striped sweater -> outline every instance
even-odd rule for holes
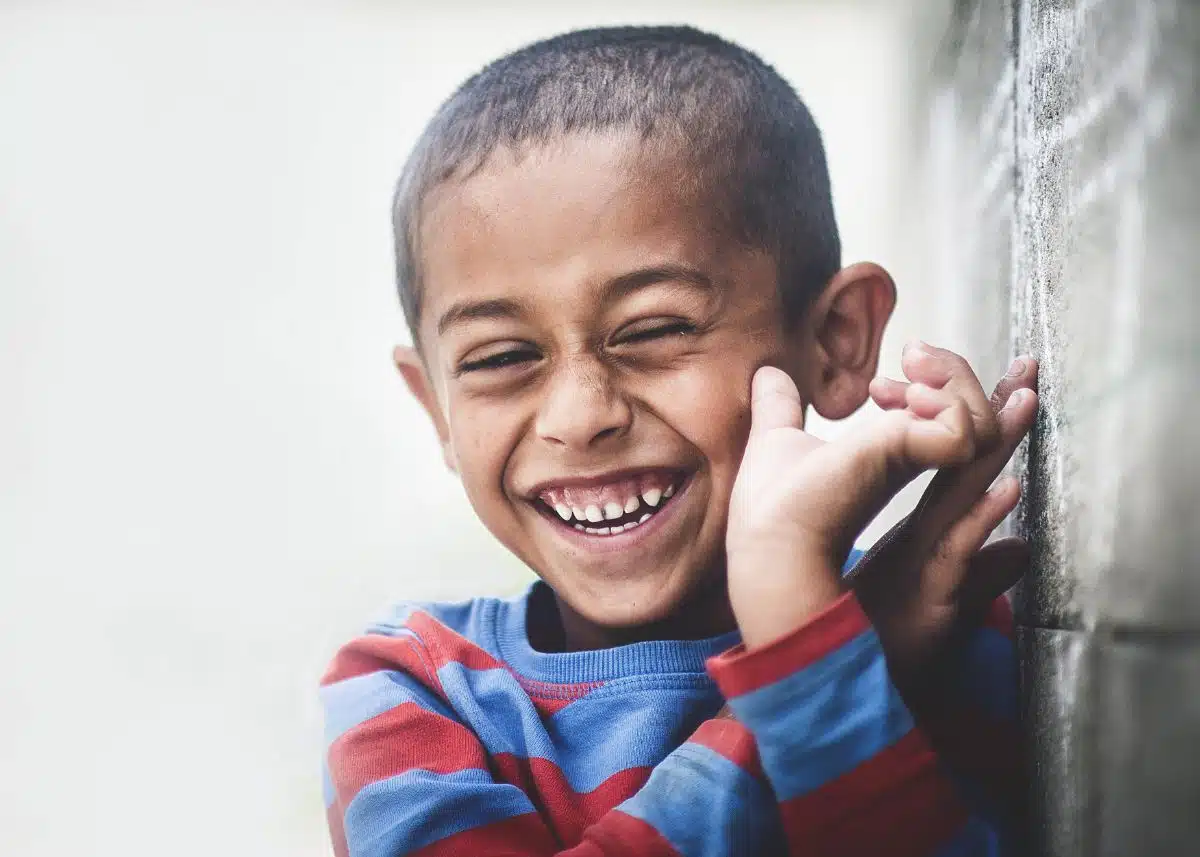
[[[764,648],[747,653],[733,634],[700,641],[650,641],[595,651],[543,654],[528,643],[527,606],[545,585],[537,582],[525,595],[511,599],[477,599],[463,604],[404,605],[339,651],[321,683],[326,725],[325,797],[335,853],[341,857],[537,856],[722,857],[729,855],[989,855],[1001,853],[1002,818],[995,801],[1015,772],[1015,663],[1006,601],[964,647],[956,690],[929,727],[917,728],[889,678],[879,641],[853,596],[848,594],[796,632]],[[735,717],[716,717],[726,699]]]

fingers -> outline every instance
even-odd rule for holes
[[[870,396],[877,406],[884,410],[892,410],[906,406],[905,394],[908,384],[894,379],[878,376],[870,381],[869,392]]]
[[[957,593],[973,570],[967,570],[992,532],[1016,506],[1020,496],[1020,486],[1016,479],[1009,477],[999,480],[990,490],[983,493],[972,507],[950,527],[932,549],[924,583],[933,598],[940,600],[948,600]],[[1003,582],[1000,592],[1007,590],[1015,581],[997,581],[990,578],[971,584],[981,592],[987,593]],[[1000,572],[989,567],[988,571],[994,576]]]
[[[964,562],[974,555],[983,545],[994,530],[1015,507],[1020,497],[1020,486],[1018,481],[1011,477],[1005,477],[983,494],[971,509],[948,530],[940,543],[940,552],[945,552]]]
[[[968,462],[975,456],[977,439],[975,432],[976,425],[968,404],[961,397],[947,389],[934,389],[919,383],[907,385],[905,396],[908,412],[918,418],[910,427],[910,455],[927,467],[943,467]]]
[[[1022,355],[1017,357],[1010,366],[1007,373],[999,382],[992,393],[990,401],[994,411],[999,412],[1008,401],[1013,392],[1019,389],[1028,389],[1037,390],[1038,372],[1039,367],[1037,361],[1031,357]]]
[[[802,428],[804,419],[804,406],[794,382],[786,373],[776,367],[764,366],[757,370],[752,380],[751,391],[751,436],[780,427]]]
[[[990,451],[961,467],[939,472],[928,487],[920,505],[920,529],[925,538],[936,538],[936,534],[944,532],[963,515],[963,510],[971,510],[980,496],[1002,471],[1021,441],[1033,425],[1038,405],[1038,395],[1031,389],[1023,388],[1013,391],[1004,407],[996,416],[1000,436]]]
[[[994,443],[998,435],[994,409],[988,399],[979,380],[965,359],[951,351],[935,347],[919,341],[906,345],[901,360],[902,369],[910,381],[920,383],[935,389],[943,389],[959,395],[966,403],[972,415],[977,445],[981,449],[986,450]]]
[[[924,469],[947,467],[970,461],[975,455],[974,427],[970,412],[961,398],[948,393],[924,388],[911,393],[918,407],[889,411],[879,425],[884,448],[893,470],[908,480]]]
[[[959,603],[967,615],[983,613],[1002,595],[1013,587],[1030,568],[1030,549],[1023,539],[1010,537],[985,546],[970,558],[968,569],[960,585],[958,593]]]

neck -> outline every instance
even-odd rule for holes
[[[546,651],[583,651],[608,648],[652,640],[698,640],[717,636],[736,630],[737,626],[728,597],[725,581],[722,575],[714,584],[696,593],[675,608],[669,616],[657,621],[638,625],[615,627],[599,625],[583,617],[557,596],[549,607],[556,608],[557,620],[547,624],[555,630],[542,641],[531,640],[531,644]]]

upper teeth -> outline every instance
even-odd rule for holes
[[[560,500],[552,504],[553,509],[562,520],[570,522],[595,523],[617,519],[637,511],[644,505],[652,510],[660,505],[663,500],[669,498],[674,494],[675,485],[668,485],[665,489],[651,488],[626,498],[623,503],[616,499],[606,501],[602,503],[591,503],[582,507],[570,505]]]

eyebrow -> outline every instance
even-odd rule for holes
[[[606,300],[617,300],[648,286],[669,282],[682,284],[696,290],[710,293],[717,291],[717,285],[709,276],[699,270],[684,266],[668,264],[640,269],[618,276],[606,286]]]
[[[604,290],[605,302],[618,300],[649,286],[668,282],[679,283],[697,290],[709,293],[717,291],[717,287],[712,279],[697,269],[675,265],[657,265],[623,274],[609,281]],[[437,324],[437,331],[440,336],[455,325],[474,320],[518,318],[528,313],[528,306],[526,302],[508,298],[461,301],[449,307],[440,317]]]
[[[465,301],[454,304],[442,314],[438,321],[437,329],[439,336],[452,326],[471,320],[509,318],[519,317],[527,311],[527,305],[523,302],[506,298],[496,298],[474,301]]]

